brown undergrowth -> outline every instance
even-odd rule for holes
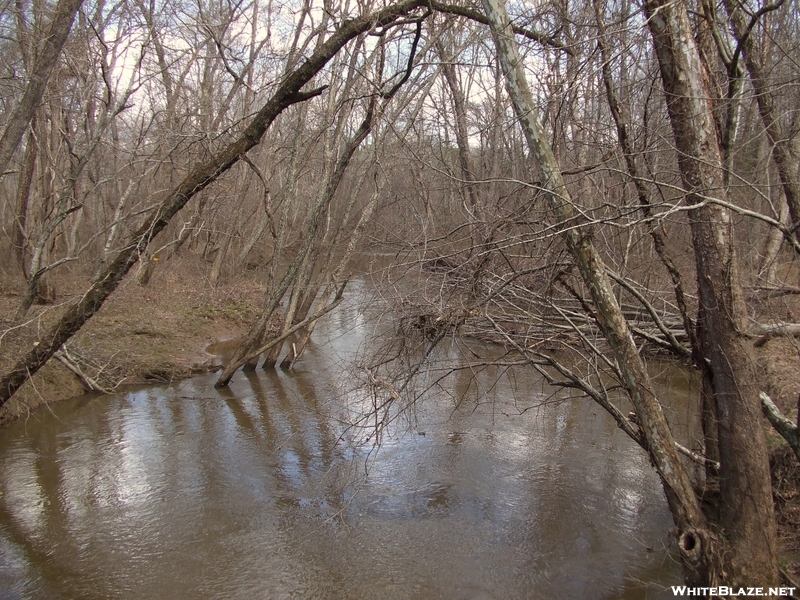
[[[800,464],[786,443],[776,443],[771,450],[770,457],[774,500],[779,537],[783,561],[782,568],[796,583],[800,578]]]

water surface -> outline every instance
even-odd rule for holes
[[[0,432],[0,598],[461,598],[668,598],[665,588],[680,581],[680,570],[666,548],[671,519],[657,477],[643,454],[602,411],[585,400],[564,400],[527,369],[514,369],[513,378],[489,368],[471,378],[463,374],[447,379],[385,431],[380,448],[364,442],[368,432],[347,426],[354,413],[370,399],[357,389],[358,370],[350,362],[375,329],[357,303],[350,303],[317,329],[314,344],[293,373],[237,373],[228,390],[213,389],[214,375],[58,404]],[[682,371],[664,366],[661,381],[669,387],[674,419],[681,419],[691,404],[692,389]]]

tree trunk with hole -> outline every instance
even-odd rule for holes
[[[776,529],[773,508],[768,459],[753,362],[749,350],[747,315],[740,286],[732,219],[729,211],[707,199],[726,200],[722,159],[714,127],[713,112],[704,71],[693,37],[687,7],[682,1],[646,0],[644,4],[658,61],[679,160],[679,166],[688,204],[693,207],[689,212],[698,281],[698,294],[701,307],[699,329],[711,373],[715,404],[720,468],[720,504],[719,523],[723,543],[718,550],[726,580],[710,580],[706,584],[723,583],[734,586],[765,586],[778,585]]]
[[[634,342],[627,322],[616,299],[603,262],[594,245],[588,228],[570,226],[563,235],[594,303],[598,322],[613,352],[629,397],[633,404],[642,429],[643,444],[661,478],[670,508],[679,531],[678,538],[688,583],[699,584],[717,580],[720,573],[716,557],[715,535],[707,528],[706,520],[678,452],[661,406],[654,394],[648,375]],[[561,175],[561,171],[536,113],[532,96],[517,49],[503,0],[482,0],[490,23],[507,87],[551,208],[560,223],[578,223],[579,209],[573,201]]]

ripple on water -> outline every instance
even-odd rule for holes
[[[664,536],[671,523],[658,480],[642,454],[616,430],[612,420],[578,400],[515,416],[514,395],[503,378],[494,385],[494,404],[455,411],[448,395],[429,398],[403,426],[388,432],[381,449],[347,445],[344,426],[335,418],[347,412],[348,396],[331,394],[330,382],[341,379],[341,364],[316,351],[303,374],[237,376],[229,391],[215,391],[211,375],[170,386],[150,387],[54,407],[53,415],[11,425],[0,439],[0,585],[15,597],[400,598],[632,598],[659,597],[644,582],[676,583],[680,574],[664,548]],[[542,383],[529,381],[519,371],[515,385],[541,390]],[[339,353],[362,341],[335,337]]]

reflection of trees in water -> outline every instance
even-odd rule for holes
[[[514,396],[521,390],[541,389],[537,373],[518,368],[513,379],[492,368],[471,373],[472,383],[457,370],[444,380],[436,370],[430,376],[426,398],[417,405],[413,430],[397,421],[378,449],[342,441],[338,407],[349,403],[346,395],[331,395],[329,363],[322,356],[310,373],[252,373],[236,378],[228,391],[214,391],[206,379],[119,396],[74,412],[64,423],[54,422],[49,434],[63,446],[48,445],[42,458],[59,466],[37,476],[54,484],[42,497],[62,499],[62,509],[39,501],[45,516],[35,534],[21,533],[34,550],[54,534],[72,539],[48,554],[24,559],[47,561],[38,571],[52,570],[53,581],[70,580],[67,570],[103,586],[132,580],[132,569],[145,566],[159,577],[169,577],[149,557],[154,548],[172,548],[200,566],[215,560],[226,566],[239,559],[231,546],[244,539],[257,549],[266,537],[282,545],[281,560],[314,562],[311,571],[324,579],[329,568],[349,583],[359,570],[392,558],[399,577],[423,577],[446,557],[449,567],[435,578],[453,587],[477,577],[516,587],[520,572],[539,589],[557,589],[561,572],[585,569],[584,586],[621,580],[621,574],[607,575],[599,565],[636,563],[636,552],[625,541],[631,533],[654,544],[665,515],[657,496],[646,495],[638,510],[616,506],[625,485],[651,486],[647,465],[630,459],[618,466],[620,437],[607,417],[593,417],[584,403],[574,401],[520,414]],[[74,513],[67,531],[57,526],[65,505]],[[474,389],[491,390],[492,402],[474,403]],[[453,365],[460,354],[444,347],[442,355]],[[32,432],[31,446],[39,448],[41,431]],[[413,565],[412,556],[425,556],[424,564]],[[246,558],[236,570],[249,573]],[[102,550],[105,558],[94,560],[92,552]],[[172,571],[182,558],[169,558]],[[604,544],[613,542],[620,547],[612,552]],[[4,488],[1,508],[10,496]],[[134,455],[139,462],[124,465]]]

